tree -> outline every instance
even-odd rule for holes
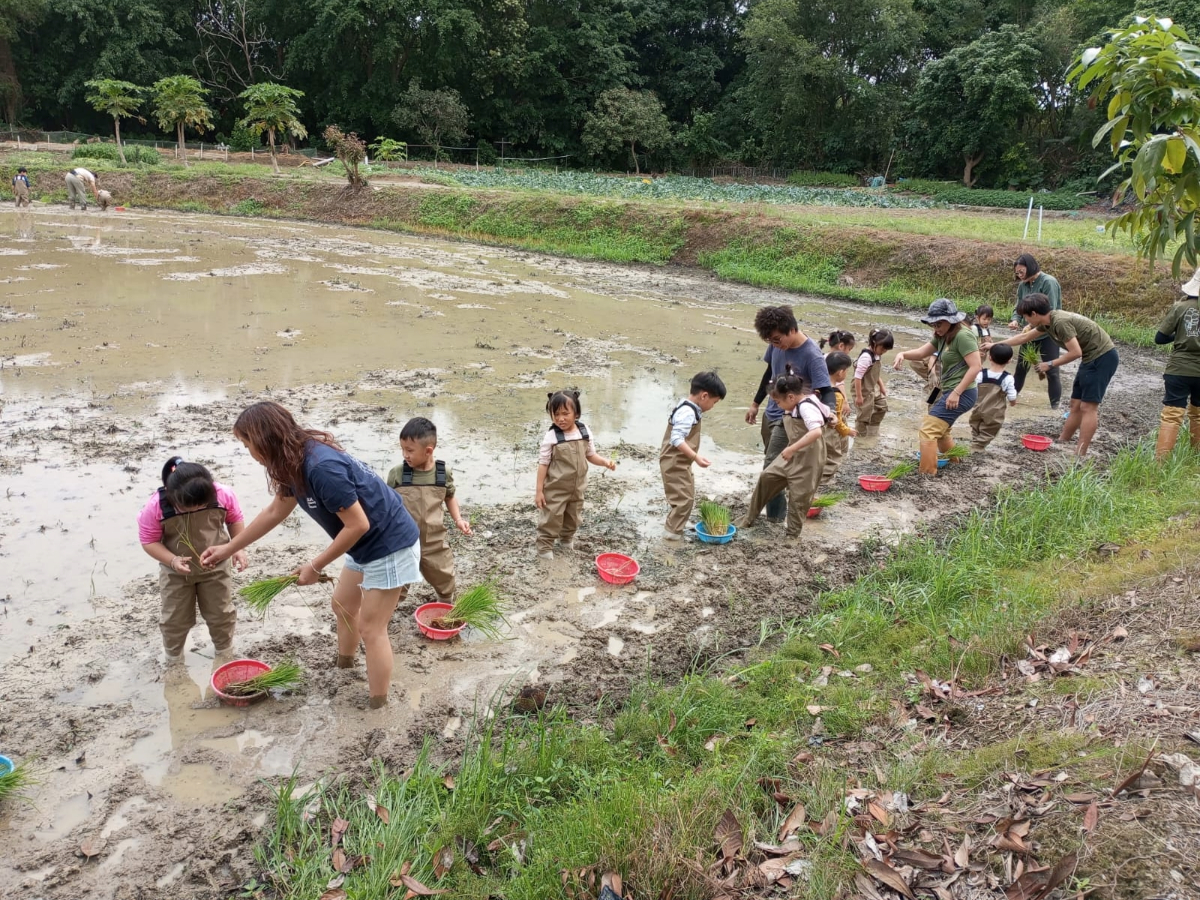
[[[296,102],[304,93],[289,87],[271,82],[264,82],[250,86],[238,96],[244,101],[247,115],[239,122],[257,136],[266,131],[274,172],[279,173],[275,145],[276,131],[303,140],[307,135],[307,130],[301,122]]]
[[[323,131],[323,139],[345,168],[350,188],[356,189],[367,186],[359,172],[358,166],[366,159],[366,144],[354,132],[344,133],[337,125],[330,125]]]
[[[1094,134],[1094,146],[1107,139],[1117,162],[1109,171],[1129,171],[1118,187],[1114,202],[1132,192],[1134,207],[1107,223],[1111,231],[1127,231],[1134,239],[1140,253],[1152,261],[1166,253],[1172,240],[1179,243],[1173,259],[1173,272],[1178,277],[1182,259],[1197,265],[1196,217],[1200,206],[1200,48],[1193,44],[1186,30],[1167,19],[1136,18],[1129,27],[1112,32],[1112,39],[1103,47],[1084,50],[1068,77],[1082,91],[1092,88],[1092,103],[1111,97],[1107,105],[1107,122]]]
[[[422,141],[434,146],[436,169],[443,140],[460,141],[466,138],[470,120],[469,113],[458,92],[452,89],[425,90],[421,88],[419,80],[413,78],[392,114],[394,121],[402,127],[414,129]]]
[[[9,124],[15,124],[23,102],[23,93],[13,52],[12,44],[20,31],[33,25],[40,19],[43,11],[42,0],[0,0],[0,114]]]
[[[86,82],[86,86],[92,89],[86,99],[97,111],[110,115],[113,119],[116,144],[122,165],[127,165],[120,133],[120,119],[134,116],[142,101],[143,88],[125,81],[114,79],[97,79]]]
[[[1037,110],[1036,86],[1039,51],[1031,36],[1008,24],[948,53],[944,58],[929,63],[922,72],[911,99],[913,151],[934,167],[950,166],[956,160],[961,167],[963,183],[970,188],[978,178],[976,167],[990,154],[999,157],[1017,140],[1017,128],[1023,116]]]
[[[162,130],[174,130],[177,136],[178,152],[183,164],[187,167],[185,140],[185,128],[189,127],[201,133],[211,129],[211,111],[204,101],[207,90],[194,78],[184,75],[175,75],[158,80],[151,86],[156,118]]]
[[[657,97],[649,91],[634,91],[627,88],[613,88],[602,93],[586,119],[583,134],[583,144],[594,156],[614,151],[628,144],[636,174],[641,174],[636,151],[639,144],[647,150],[662,149],[671,142],[670,124]]]
[[[247,0],[210,0],[196,13],[195,28],[200,44],[200,52],[195,60],[196,69],[205,83],[220,99],[231,100],[260,80],[260,76],[273,80],[279,77],[266,62],[273,43],[264,24],[256,19]]]

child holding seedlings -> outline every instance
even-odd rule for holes
[[[462,534],[469,536],[472,532],[469,524],[461,515],[452,474],[444,461],[435,459],[437,432],[433,422],[423,417],[413,417],[402,427],[399,440],[403,457],[403,463],[392,468],[386,477],[387,484],[399,493],[406,508],[416,521],[420,535],[420,574],[434,590],[439,602],[454,603],[455,575],[453,555],[447,539],[443,510],[448,511],[454,524]],[[408,590],[402,587],[401,600]]]
[[[1005,344],[992,344],[988,351],[988,365],[976,377],[978,399],[969,419],[972,434],[971,451],[978,452],[985,450],[998,434],[1005,421],[1007,407],[1016,405],[1018,393],[1012,375],[1006,371],[1006,367],[1013,357],[1013,349]]]
[[[573,549],[575,535],[580,523],[589,463],[614,471],[617,463],[598,455],[589,432],[580,419],[582,414],[579,391],[559,391],[549,394],[546,408],[552,419],[552,424],[540,444],[536,481],[535,504],[540,511],[538,527],[537,554],[540,559],[553,559],[553,545],[556,539],[564,548]]]
[[[814,396],[811,385],[802,377],[795,375],[783,375],[776,379],[771,390],[772,398],[783,413],[783,425],[788,443],[776,458],[762,471],[748,505],[747,513],[738,526],[744,528],[752,526],[767,503],[786,488],[789,493],[787,521],[787,535],[794,538],[800,535],[823,472],[827,453],[823,433],[833,420],[831,410]]]
[[[849,426],[846,420],[849,404],[845,391],[844,381],[851,365],[851,359],[847,353],[838,351],[827,355],[826,361],[829,374],[835,393],[834,421],[825,438],[826,448],[826,459],[821,480],[821,486],[831,483],[840,465],[851,445],[851,438],[857,436],[857,431]]]
[[[232,650],[236,621],[229,564],[207,569],[200,564],[202,555],[209,547],[226,542],[244,531],[244,517],[235,493],[229,488],[214,481],[208,468],[173,456],[162,468],[162,486],[153,493],[137,517],[139,539],[146,553],[160,563],[159,577],[161,604],[159,623],[167,661],[173,663],[181,660],[189,632],[195,623],[197,609],[207,625],[216,655],[226,655]],[[245,552],[232,553],[232,563],[240,572],[248,565]]]
[[[888,329],[876,329],[868,336],[868,347],[861,352],[856,363],[854,377],[857,433],[862,436],[876,436],[879,432],[879,426],[888,410],[886,388],[881,376],[883,355],[894,346],[894,337]]]
[[[695,502],[695,488],[692,463],[706,469],[710,464],[709,460],[699,454],[702,415],[712,409],[727,393],[724,383],[714,371],[700,372],[691,379],[688,397],[677,404],[670,414],[660,449],[659,461],[665,496],[670,507],[665,524],[664,537],[669,540],[681,540]]]

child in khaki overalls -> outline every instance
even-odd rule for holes
[[[859,435],[865,437],[879,435],[879,426],[887,412],[886,389],[881,377],[883,354],[894,347],[894,338],[891,332],[885,329],[878,329],[871,332],[868,338],[868,347],[861,352],[856,363],[854,372],[856,416],[855,426]]]
[[[727,393],[725,385],[716,373],[711,371],[697,374],[691,381],[689,397],[678,404],[670,414],[660,450],[659,461],[665,495],[670,509],[665,524],[664,537],[670,540],[681,540],[695,501],[695,488],[692,463],[706,469],[710,465],[709,460],[699,454],[702,414],[711,410]]]
[[[437,441],[436,425],[424,417],[414,417],[406,423],[399,436],[404,462],[387,473],[387,484],[399,492],[406,508],[416,522],[420,533],[420,573],[434,590],[440,602],[453,603],[455,594],[455,575],[453,554],[448,542],[443,510],[448,511],[461,534],[472,535],[471,526],[461,515],[452,474],[443,461],[434,458]],[[408,591],[404,588],[401,595],[402,600]]]
[[[788,537],[798,537],[801,533],[825,466],[827,450],[823,435],[824,428],[832,423],[833,413],[813,395],[810,387],[800,376],[784,375],[777,378],[770,394],[784,413],[782,420],[789,444],[761,473],[748,505],[747,513],[738,525],[742,528],[750,527],[770,500],[786,488],[789,494],[787,533]]]
[[[598,455],[586,426],[580,421],[581,407],[578,391],[549,393],[547,409],[554,423],[540,443],[535,496],[535,504],[540,511],[538,527],[537,552],[540,559],[553,559],[553,545],[556,538],[566,549],[573,549],[575,535],[580,523],[589,463],[615,471],[616,463]]]
[[[229,561],[207,570],[201,567],[200,556],[207,548],[227,542],[244,529],[244,518],[236,497],[228,487],[215,483],[206,467],[174,457],[163,466],[163,486],[153,494],[138,516],[139,539],[145,551],[160,563],[159,577],[161,597],[160,629],[168,662],[180,660],[189,632],[195,623],[197,607],[206,624],[217,656],[231,653],[236,623]],[[240,572],[248,565],[245,551],[237,551],[230,560]]]
[[[998,434],[1005,421],[1007,407],[1016,405],[1018,395],[1014,378],[1005,368],[1013,356],[1013,348],[1004,344],[992,344],[988,351],[989,365],[977,375],[978,399],[969,419],[972,434],[971,451],[978,452],[985,450]]]
[[[835,394],[834,422],[825,439],[826,447],[826,460],[821,479],[821,485],[826,486],[832,483],[837,471],[849,450],[852,438],[857,436],[858,431],[848,425],[846,420],[849,404],[845,394],[844,382],[851,363],[849,355],[841,350],[827,354],[826,363]]]

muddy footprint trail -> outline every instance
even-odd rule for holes
[[[252,846],[267,819],[270,785],[294,773],[305,784],[330,772],[367,773],[373,759],[403,769],[428,739],[438,759],[460,752],[475,713],[499,693],[535,684],[574,716],[605,716],[644,678],[673,679],[699,665],[723,664],[760,639],[760,623],[803,615],[820,592],[879,562],[897,535],[942,527],[948,518],[986,502],[993,487],[1062,464],[1062,457],[1019,450],[1022,431],[1054,434],[1059,424],[1035,389],[986,456],[954,466],[930,484],[905,479],[886,495],[867,495],[854,486],[857,474],[878,474],[913,452],[923,389],[909,373],[889,374],[891,411],[880,437],[858,441],[837,479],[848,498],[807,526],[801,545],[784,543],[781,528],[757,526],[727,546],[664,545],[657,452],[667,414],[695,371],[717,367],[731,396],[704,419],[704,453],[714,464],[697,475],[698,492],[742,509],[762,462],[757,431],[742,420],[760,373],[763,346],[750,327],[756,306],[792,302],[805,330],[893,328],[903,349],[923,342],[926,331],[909,316],[731,286],[678,272],[608,266],[346,228],[165,214],[72,215],[39,208],[20,232],[10,212],[0,213],[6,269],[0,281],[0,690],[0,754],[35,760],[41,777],[27,803],[0,808],[0,894],[55,898],[214,897],[241,883],[253,867]],[[432,417],[476,536],[452,535],[461,585],[496,577],[512,606],[506,641],[421,639],[411,612],[433,595],[425,584],[412,590],[390,626],[396,664],[390,707],[367,711],[363,668],[336,671],[327,586],[288,590],[263,621],[239,607],[237,653],[270,661],[294,655],[310,674],[302,692],[245,709],[221,708],[211,695],[212,647],[202,626],[193,631],[183,667],[164,668],[157,626],[158,591],[154,565],[137,544],[134,518],[173,453],[204,463],[236,491],[249,517],[269,500],[263,473],[229,432],[239,410],[263,397],[279,400],[307,424],[332,430],[350,451],[381,473],[399,461],[399,428],[412,414]],[[617,473],[592,472],[578,548],[540,566],[534,558],[533,482],[547,390],[571,386],[583,390],[584,417],[602,449],[619,455]],[[1157,364],[1128,352],[1104,410],[1099,454],[1147,430],[1158,409],[1144,400]],[[325,536],[298,514],[251,550],[251,567],[236,583],[292,570]],[[593,559],[609,549],[634,555],[643,567],[635,584],[615,588],[597,579]]]

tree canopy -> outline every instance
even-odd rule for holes
[[[266,132],[274,171],[279,172],[275,139],[278,132],[301,140],[307,136],[307,130],[299,118],[300,112],[296,102],[304,96],[302,91],[271,82],[253,84],[238,96],[245,103],[246,115],[239,123],[256,136]]]

